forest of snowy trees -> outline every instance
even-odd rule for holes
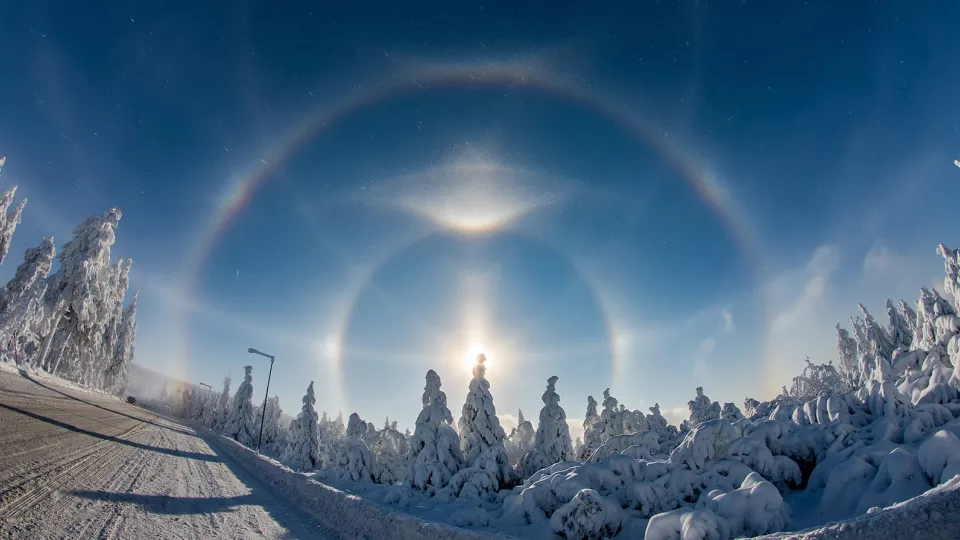
[[[325,411],[318,415],[312,382],[306,387],[301,409],[289,425],[282,425],[278,397],[268,400],[261,451],[296,470],[336,485],[383,487],[379,502],[402,509],[444,507],[437,517],[455,525],[506,527],[547,527],[563,537],[729,538],[780,531],[792,523],[820,523],[849,517],[925,493],[960,472],[960,368],[960,264],[960,252],[941,245],[937,251],[945,260],[945,298],[935,289],[921,288],[917,306],[886,300],[886,323],[879,322],[860,304],[848,330],[837,324],[837,363],[816,364],[808,359],[802,372],[771,402],[747,398],[742,405],[715,402],[699,387],[688,404],[689,418],[678,426],[670,425],[656,404],[646,413],[625,407],[606,388],[600,401],[587,396],[583,438],[572,442],[555,375],[547,380],[536,427],[519,412],[519,425],[507,435],[500,424],[482,356],[478,356],[457,423],[437,372],[428,371],[414,432],[400,433],[388,417],[380,429],[355,413],[331,419]],[[252,402],[252,374],[248,365],[241,386],[231,399],[229,377],[220,393],[188,386],[167,397],[172,411],[253,448],[264,411]],[[803,503],[791,508],[787,501],[800,493]]]
[[[112,263],[110,249],[115,239],[115,230],[123,214],[114,207],[103,214],[87,217],[76,227],[70,240],[63,244],[57,254],[53,237],[43,237],[37,246],[27,250],[13,277],[0,291],[0,343],[4,359],[29,370],[42,370],[91,388],[118,394],[123,392],[134,355],[136,336],[136,306],[138,293],[134,292],[128,306],[124,306],[132,260],[123,258]],[[0,207],[0,265],[5,261],[12,238],[27,202],[24,198],[12,211],[17,185],[4,192]],[[54,257],[58,264],[54,271]]]

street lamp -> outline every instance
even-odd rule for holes
[[[209,385],[205,383],[199,382],[199,386],[200,385],[208,388],[208,391],[212,391],[212,387]]]
[[[260,453],[260,446],[262,438],[262,433],[264,421],[266,414],[266,407],[269,390],[270,381],[272,376],[272,367],[275,359],[274,356],[267,354],[253,348],[248,348],[248,353],[262,356],[268,358],[270,361],[270,371],[269,369],[268,379],[262,412],[261,417],[261,424],[258,437],[257,452]]]

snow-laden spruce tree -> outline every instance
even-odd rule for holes
[[[264,450],[272,455],[279,455],[278,443],[280,442],[282,429],[281,420],[282,410],[279,403],[279,396],[275,396],[267,400],[265,418],[262,419],[263,426],[261,446]],[[255,422],[255,426],[259,426],[260,422]]]
[[[218,400],[214,419],[212,429],[222,433],[225,431],[229,419],[230,403],[230,387],[232,381],[230,377],[225,377],[223,388]]]
[[[254,413],[252,401],[253,394],[252,379],[252,366],[244,366],[245,375],[234,397],[225,429],[224,435],[233,439],[248,447],[252,448],[256,447],[258,430],[254,424]]]
[[[910,331],[911,339],[913,338],[913,332],[915,331],[917,324],[917,313],[910,307],[906,301],[900,300],[898,304],[898,310],[905,319],[907,327]]]
[[[603,430],[603,425],[597,412],[597,401],[591,396],[587,396],[587,410],[583,424],[584,434],[582,443],[576,449],[575,454],[577,461],[586,461],[593,453],[598,448],[603,444],[601,438]]]
[[[296,418],[289,435],[290,439],[287,454],[287,462],[293,469],[303,471],[315,469],[320,466],[318,417],[314,407],[316,401],[314,392],[313,381],[311,381],[302,400],[302,409]]]
[[[0,202],[0,265],[8,253],[12,237],[16,229],[17,225],[21,223],[22,213],[28,199],[23,199],[17,207],[11,212],[8,211],[13,202],[18,186],[14,186],[5,192]]]
[[[873,354],[881,356],[889,362],[895,348],[889,336],[886,331],[873,317],[862,304],[858,304],[858,309],[860,312],[864,327],[864,336],[867,342],[872,344]]]
[[[687,427],[681,426],[681,431],[687,431],[706,421],[719,419],[721,414],[721,408],[718,402],[712,402],[704,393],[703,387],[696,387],[697,396],[692,400],[688,401],[688,408],[690,412],[690,416],[689,421],[684,423]]]
[[[118,393],[122,391],[126,383],[129,369],[135,355],[136,337],[136,313],[139,290],[134,292],[130,303],[122,313],[114,346],[112,350],[112,358],[104,373],[104,390],[114,393]]]
[[[532,449],[535,440],[536,432],[533,427],[531,422],[524,417],[522,410],[518,410],[518,426],[514,428],[504,441],[504,445],[511,463],[518,464],[522,457]]]
[[[372,448],[375,464],[373,472],[374,482],[382,484],[393,484],[404,479],[407,471],[407,460],[410,450],[409,441],[394,427],[396,422],[391,423],[388,421],[383,429],[379,431],[377,439]]]
[[[888,298],[885,303],[889,321],[887,331],[895,351],[908,351],[912,342],[913,336],[913,326],[909,323],[907,318],[904,313],[893,304],[892,300]],[[905,305],[902,300],[901,304]]]
[[[945,272],[944,283],[945,292],[953,296],[955,309],[960,312],[960,250],[952,250],[942,243],[937,246],[937,254],[941,255],[944,259],[944,268]]]
[[[848,389],[852,389],[858,387],[860,383],[859,374],[859,365],[857,347],[857,341],[850,336],[849,332],[836,323],[837,337],[837,347],[840,361],[838,370]]]
[[[600,414],[600,439],[601,443],[605,443],[609,438],[624,434],[624,415],[618,405],[618,400],[611,395],[609,387],[603,391],[604,399],[602,403],[603,409]]]
[[[558,377],[553,375],[548,379],[546,390],[542,396],[544,406],[541,410],[534,445],[531,451],[523,457],[520,468],[522,476],[526,478],[531,476],[542,468],[564,461],[572,460],[574,455],[565,412],[559,404],[560,398],[556,391],[555,387]]]
[[[460,471],[451,481],[451,485],[460,497],[477,498],[514,485],[518,479],[514,470],[511,466],[503,444],[505,433],[500,424],[489,388],[489,383],[485,377],[485,355],[478,354],[473,370],[473,375],[459,421],[461,445],[467,469]]]
[[[97,355],[101,352],[105,326],[108,321],[103,302],[111,271],[110,249],[115,239],[114,231],[123,214],[114,207],[102,215],[94,215],[83,220],[76,228],[71,239],[64,244],[58,255],[60,266],[48,281],[49,285],[44,296],[49,319],[47,334],[38,360],[46,371],[61,374],[78,381],[90,377]]]
[[[39,245],[25,250],[24,260],[17,268],[13,277],[0,292],[0,342],[4,343],[27,332],[35,332],[37,324],[41,322],[42,314],[42,297],[46,287],[45,279],[51,268],[55,251],[53,238],[43,237]]]
[[[339,481],[361,482],[365,483],[374,481],[376,465],[374,455],[370,450],[365,441],[368,433],[368,424],[360,418],[357,413],[352,413],[348,419],[347,428],[347,437],[342,444],[337,445],[330,471]]]
[[[413,435],[410,444],[410,466],[409,485],[432,494],[447,486],[452,476],[459,471],[463,463],[459,436],[452,426],[453,420],[452,415],[448,407],[445,393],[441,389],[441,380],[435,371],[429,370],[426,374],[426,382],[422,399],[423,408],[417,418]]]

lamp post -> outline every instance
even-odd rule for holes
[[[257,452],[260,453],[260,446],[262,438],[262,433],[264,421],[266,414],[266,407],[269,390],[270,381],[272,376],[272,367],[275,359],[274,356],[267,354],[253,348],[248,348],[248,353],[262,356],[268,358],[270,361],[270,368],[269,372],[261,418],[261,424],[258,437]]]
[[[212,391],[212,387],[209,385],[205,383],[199,382],[199,385],[202,386],[207,387],[208,389],[208,391]]]

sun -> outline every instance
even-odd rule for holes
[[[462,356],[461,360],[462,364],[467,371],[467,372],[472,374],[478,355],[483,354],[486,358],[485,364],[489,369],[490,363],[490,353],[483,345],[476,344],[466,349]]]

